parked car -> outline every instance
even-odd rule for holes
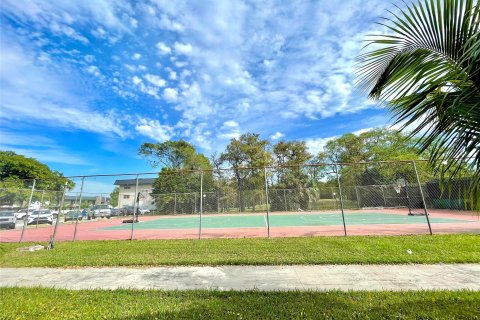
[[[28,215],[27,225],[31,224],[42,223],[49,223],[51,226],[53,223],[54,217],[52,212],[49,210],[43,209],[45,210],[36,210],[32,212],[32,213]]]
[[[122,215],[126,216],[131,215],[133,215],[134,209],[134,207],[132,206],[125,206],[120,210]],[[136,214],[138,215],[147,214],[145,213],[150,213],[150,211],[149,209],[145,209],[137,208],[137,210]]]
[[[88,213],[88,218],[90,219],[94,219],[98,217],[104,217],[108,219],[112,216],[111,213],[111,206],[104,204],[102,205],[95,205],[92,207],[90,209]]]
[[[17,220],[25,219],[25,218],[27,214],[27,209],[25,208],[26,209],[21,209],[17,211],[15,215],[16,215]],[[34,209],[28,209],[28,213],[29,215],[36,210]]]
[[[17,220],[14,211],[1,211],[0,214],[0,227],[5,227],[8,229],[15,229],[16,221]]]
[[[115,208],[112,208],[111,210],[111,214],[112,218],[114,216],[119,216],[120,214],[120,210]]]
[[[120,210],[120,214],[124,216],[133,215],[133,213],[134,207],[132,206],[125,206],[121,209]]]
[[[81,220],[83,219],[82,212],[78,210],[70,210],[72,211],[67,211],[65,214],[65,218],[64,220],[65,222],[70,221]]]

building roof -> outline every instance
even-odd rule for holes
[[[82,196],[82,201],[94,201],[98,198],[101,198],[100,196]],[[78,200],[79,198],[78,196],[66,195],[65,196],[65,200],[69,201],[72,200]],[[107,197],[103,196],[102,198],[107,199],[109,199],[109,197]]]
[[[136,185],[136,179],[126,179],[122,180],[116,180],[114,183],[114,185],[124,186],[125,185]],[[154,183],[156,179],[157,178],[139,178],[138,180],[138,184],[141,185],[150,185]]]

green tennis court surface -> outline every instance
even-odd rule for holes
[[[280,215],[270,214],[270,227],[321,226],[328,226],[343,225],[341,213],[331,214],[325,214],[300,214]],[[362,212],[360,213],[346,213],[345,218],[347,225],[397,224],[426,224],[426,216],[413,216],[373,212]],[[266,226],[266,215],[247,215],[233,214],[227,216],[223,215],[219,216],[202,216],[202,228],[257,228]],[[191,229],[198,228],[199,224],[199,216],[193,216],[160,218],[135,224],[135,229],[139,230],[154,229]],[[430,223],[445,223],[468,222],[465,220],[461,220],[445,218],[436,218],[430,217]],[[123,224],[121,225],[104,228],[101,230],[125,230],[131,228],[131,224]]]

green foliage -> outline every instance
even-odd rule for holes
[[[239,208],[241,212],[245,211],[246,204],[248,200],[244,190],[262,190],[264,176],[263,167],[268,166],[271,162],[271,155],[267,148],[270,142],[260,139],[260,134],[245,133],[238,138],[233,138],[227,146],[225,152],[220,155],[220,161],[230,164],[234,169],[234,178],[237,184]],[[253,211],[255,211],[255,201],[252,200],[253,204]],[[245,169],[240,168],[245,166]],[[254,193],[252,196],[255,197]]]
[[[161,201],[156,202],[157,210],[162,213],[172,211],[171,208],[177,205],[188,212],[194,212],[195,201],[196,193],[200,193],[200,172],[193,172],[193,170],[203,170],[204,192],[213,191],[208,186],[213,186],[212,167],[208,158],[201,153],[197,153],[194,147],[187,142],[182,140],[178,141],[168,141],[161,143],[146,143],[142,144],[139,150],[139,154],[147,158],[153,167],[162,166],[161,170],[158,177],[154,183],[153,193],[156,195],[161,195]],[[173,195],[173,193],[179,193],[179,195]]]
[[[29,197],[30,193],[30,189],[33,183],[33,179],[36,179],[35,190],[46,190],[43,193],[39,192],[34,193],[33,201],[42,199],[45,201],[58,202],[61,195],[58,191],[61,191],[66,182],[68,188],[74,188],[74,182],[66,178],[58,171],[53,171],[46,165],[33,158],[28,158],[10,151],[0,151],[0,203],[13,205],[12,204],[18,202],[25,202]]]
[[[480,5],[475,0],[455,0],[433,1],[423,0],[415,4],[407,5],[405,9],[399,9],[399,14],[385,19],[382,25],[389,29],[390,33],[373,37],[368,43],[373,49],[359,56],[358,78],[360,87],[368,93],[371,98],[386,102],[398,123],[403,124],[403,128],[413,128],[411,136],[420,136],[417,143],[421,151],[429,150],[428,155],[431,166],[444,174],[443,179],[455,179],[463,176],[464,169],[468,168],[474,173],[469,189],[469,199],[473,206],[480,210],[480,127]]]
[[[115,187],[113,191],[110,194],[110,199],[109,201],[111,206],[116,207],[118,206],[119,194],[119,187]]]

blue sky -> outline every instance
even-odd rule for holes
[[[366,35],[381,31],[375,23],[393,5],[381,0],[305,1],[178,1],[34,0],[30,1],[4,0],[0,2],[1,41],[0,56],[0,148],[33,157],[68,175],[125,172],[151,171],[147,163],[136,155],[141,142],[164,141],[170,139],[186,139],[207,155],[223,149],[230,139],[244,132],[254,132],[274,142],[280,139],[305,139],[311,151],[318,152],[328,139],[349,132],[355,132],[389,124],[389,114],[355,90],[353,75],[355,57],[359,52]]]

